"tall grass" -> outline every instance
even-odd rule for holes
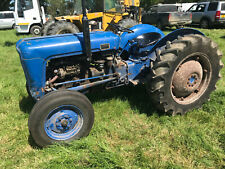
[[[191,111],[187,115],[183,116],[170,117],[159,113],[155,110],[145,90],[144,86],[135,87],[129,86],[102,92],[103,91],[97,91],[93,94],[88,95],[93,104],[95,111],[95,121],[93,129],[88,137],[66,146],[55,145],[44,149],[39,149],[30,136],[27,125],[30,110],[34,104],[26,92],[25,85],[25,79],[15,47],[15,43],[21,38],[26,36],[16,36],[15,31],[11,30],[0,31],[0,134],[0,168],[60,168],[155,168],[225,168],[225,78],[222,78],[218,83],[218,88],[211,96],[211,100],[203,105],[200,109]],[[225,30],[218,29],[216,30],[201,30],[208,36],[219,44],[219,48],[225,53]],[[225,70],[223,69],[221,74],[225,77]]]

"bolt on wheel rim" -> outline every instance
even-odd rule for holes
[[[61,106],[55,109],[49,113],[45,121],[44,127],[45,129],[46,134],[51,138],[55,140],[66,140],[71,138],[77,134],[78,134],[83,125],[83,115],[81,111],[76,107],[72,105],[67,105],[65,106]]]
[[[211,78],[212,70],[210,62],[206,55],[202,53],[197,53],[187,57],[183,60],[180,63],[175,70],[176,70],[173,75],[172,80],[172,82],[170,88],[173,98],[177,103],[182,104],[190,104],[194,102],[200,97],[201,97],[207,88],[209,84]]]

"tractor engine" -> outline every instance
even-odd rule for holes
[[[96,80],[87,80],[75,83],[72,82],[80,79],[89,78],[111,74],[115,73],[115,67],[117,67],[117,62],[115,62],[115,51],[108,51],[93,53],[92,57],[92,61],[89,65],[84,59],[84,56],[76,57],[72,56],[64,58],[58,58],[50,60],[47,64],[46,71],[46,85],[45,90],[47,91],[51,91],[52,86],[53,87],[57,89],[75,87],[79,85],[83,85],[94,81]]]

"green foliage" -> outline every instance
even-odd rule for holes
[[[65,0],[48,0],[48,2],[49,6],[47,8],[48,14],[53,15],[51,16],[64,15],[65,13]]]
[[[221,70],[223,78],[218,82],[218,88],[211,96],[211,100],[203,105],[200,109],[191,111],[187,115],[183,116],[170,117],[159,113],[155,110],[147,93],[144,86],[135,87],[129,86],[102,92],[103,91],[96,91],[88,96],[93,104],[95,111],[95,121],[94,126],[89,136],[83,139],[73,142],[66,146],[56,145],[43,149],[38,148],[30,136],[27,125],[29,114],[34,104],[26,92],[25,83],[25,79],[18,55],[16,51],[15,45],[17,41],[25,36],[16,36],[15,31],[11,30],[0,30],[0,70],[1,74],[0,83],[0,158],[0,169],[17,168],[44,168],[48,169],[89,168],[144,168],[194,168],[225,168],[225,92],[225,69]],[[208,36],[218,43],[220,49],[225,53],[225,35],[224,30],[220,29],[214,30],[201,30]],[[225,64],[225,57],[223,61]]]
[[[7,11],[12,10],[10,11],[14,10],[14,8],[15,0],[1,0],[0,7],[0,11]]]

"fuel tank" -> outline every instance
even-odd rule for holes
[[[31,38],[23,39],[17,42],[17,49],[21,57],[21,59],[35,59],[40,58],[45,60],[51,57],[58,57],[66,55],[79,55],[83,53],[83,36],[82,32],[77,34],[67,34],[52,36],[45,37]],[[120,40],[119,36],[111,32],[105,32],[97,31],[99,32],[94,32],[90,33],[91,43],[92,52],[95,52],[107,50],[118,49]]]
[[[161,37],[161,38],[165,37],[164,33],[159,29],[158,28],[151,25],[145,24],[138,24],[140,25],[136,25],[131,28],[130,29],[134,32],[132,33],[124,32],[121,36],[120,44],[120,48],[125,49],[123,50],[127,50],[131,47],[128,44],[130,43],[128,42],[136,38],[141,35],[149,33],[157,33],[162,36]]]

